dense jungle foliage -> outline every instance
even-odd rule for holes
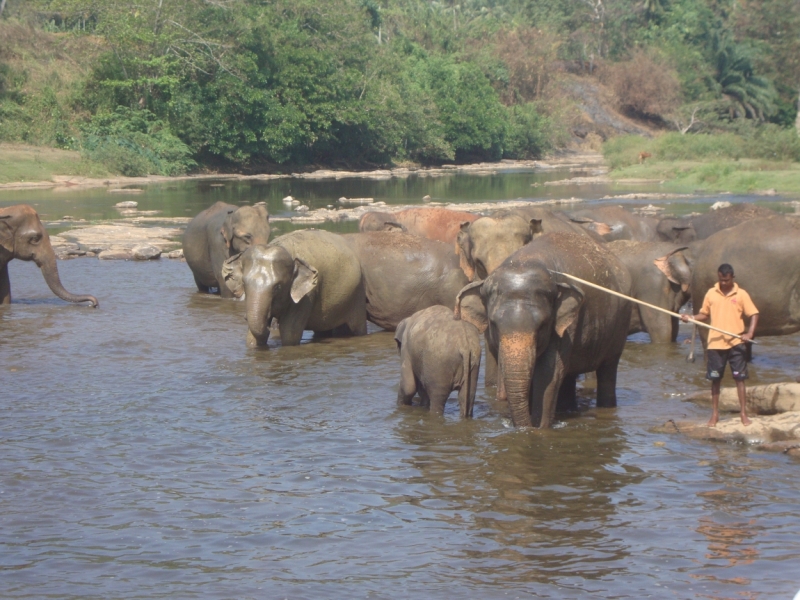
[[[800,3],[792,0],[322,0],[0,0],[0,140],[72,148],[122,174],[175,174],[208,167],[241,171],[291,169],[306,165],[371,166],[408,163],[423,164],[534,157],[576,141],[606,138],[613,133],[588,125],[578,106],[587,95],[596,94],[604,103],[651,130],[673,130],[690,136],[721,132],[742,141],[761,140],[761,154],[768,131],[784,137],[794,127],[800,71]],[[790,148],[782,160],[798,160],[794,139],[780,138]]]

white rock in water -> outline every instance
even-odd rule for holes
[[[349,198],[342,197],[337,201],[343,205],[360,205],[371,204],[374,202],[374,198]]]
[[[304,213],[309,211],[309,207],[306,205],[300,205],[294,208],[295,211]]]
[[[131,252],[134,260],[149,260],[158,259],[161,255],[161,249],[155,246],[147,244],[141,244],[143,245],[138,245],[132,248]]]
[[[282,199],[282,201],[283,203],[289,205],[293,204],[294,200],[292,196],[287,196]]]
[[[166,257],[170,259],[180,259],[184,257],[183,249],[182,248],[180,249],[174,250],[166,254]]]
[[[719,201],[715,203],[710,207],[710,210],[717,210],[722,208],[726,208],[732,206],[730,202],[728,201]]]
[[[430,195],[426,195],[422,197],[422,202],[431,202],[432,199]]]
[[[125,201],[114,204],[115,208],[137,208],[138,206],[138,202],[132,201]]]

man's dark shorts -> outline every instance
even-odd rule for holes
[[[726,350],[717,350],[711,349],[707,350],[707,373],[706,378],[710,380],[718,380],[722,378],[724,374],[726,364],[730,363],[733,379],[739,381],[744,380],[748,378],[746,355],[746,345],[743,343]]]

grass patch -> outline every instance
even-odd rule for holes
[[[772,189],[783,195],[800,196],[800,164],[749,159],[698,161],[660,161],[614,169],[611,175],[614,179],[638,178],[663,180],[665,190],[684,192],[699,190],[706,191],[729,191],[735,193],[749,193]]]
[[[18,182],[49,181],[55,175],[66,175],[92,177],[105,177],[110,175],[108,169],[97,163],[82,158],[79,152],[58,149],[17,144],[0,144],[0,184]]]

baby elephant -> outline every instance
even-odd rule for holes
[[[446,401],[453,390],[459,390],[460,413],[462,417],[472,417],[481,355],[478,328],[464,321],[456,320],[452,310],[444,306],[436,305],[419,311],[400,322],[396,329],[395,338],[401,358],[401,377],[398,395],[398,404],[410,405],[414,396],[418,392],[424,405],[429,407],[430,411],[443,414]]]

